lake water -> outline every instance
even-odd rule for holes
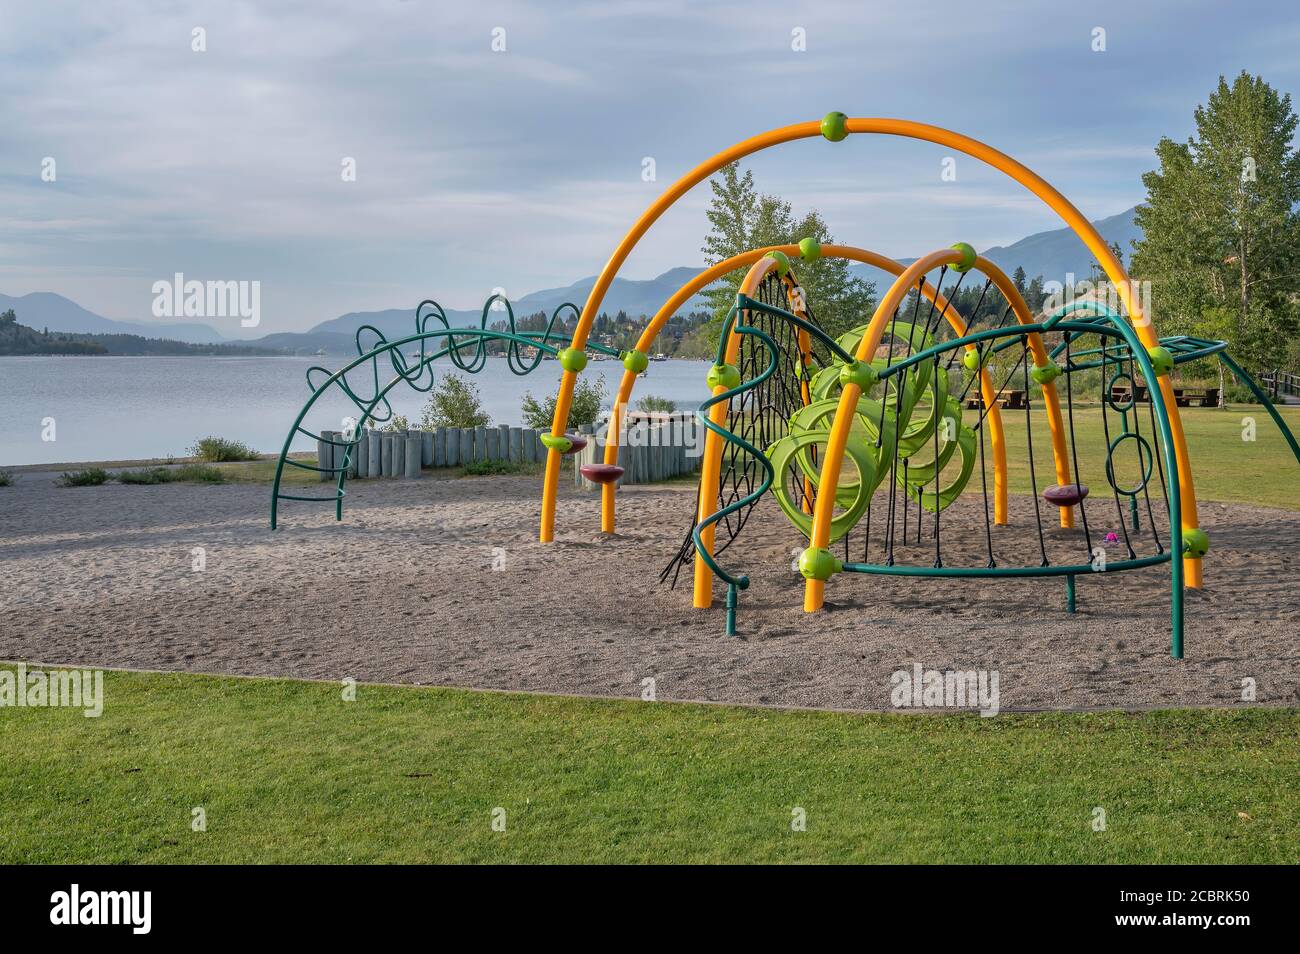
[[[183,456],[196,439],[209,434],[240,440],[262,453],[278,453],[297,413],[310,394],[304,374],[315,363],[336,370],[345,358],[277,357],[221,358],[209,357],[0,357],[0,466],[25,464]],[[527,377],[515,376],[498,357],[472,378],[494,423],[521,424],[520,400],[527,390],[540,399],[555,394],[561,373],[558,361],[546,361]],[[650,393],[676,401],[680,410],[694,410],[709,394],[705,383],[708,361],[668,361],[651,364],[646,378],[638,381],[632,402]],[[310,430],[341,429],[343,417],[358,414],[347,399],[333,389],[317,403],[304,425]],[[396,412],[417,423],[428,396],[400,383],[389,395]],[[611,401],[623,371],[619,361],[591,362],[582,376],[603,379]],[[55,441],[42,441],[43,419],[54,418]],[[299,435],[293,446],[300,450],[314,449],[314,443]],[[435,365],[437,376],[456,372],[452,365]],[[358,389],[365,385],[360,377],[353,380]]]

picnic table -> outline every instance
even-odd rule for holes
[[[996,403],[1000,408],[1016,410],[1026,408],[1026,392],[1022,390],[1007,389],[1000,392],[997,396]],[[968,409],[978,409],[981,405],[981,397],[978,393],[967,398],[966,405]]]
[[[1221,390],[1217,387],[1193,387],[1174,385],[1173,389],[1176,405],[1180,407],[1216,407],[1220,406]],[[1146,403],[1150,401],[1149,388],[1143,383],[1137,383],[1131,388],[1125,385],[1116,385],[1111,388],[1111,403],[1123,405],[1134,399],[1138,403]]]

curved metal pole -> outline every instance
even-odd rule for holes
[[[1169,557],[1171,572],[1171,656],[1183,658],[1185,564],[1190,562],[1184,551],[1180,487],[1174,467],[1166,469],[1166,495],[1170,525],[1171,547]],[[1081,571],[1079,567],[1014,569],[995,572],[956,568],[943,572],[929,568],[891,568],[855,563],[842,566],[847,571],[923,576],[1028,576],[1067,575]],[[943,352],[986,340],[1030,333],[1041,333],[1046,327],[1046,322],[1027,327],[987,329],[953,341],[939,343],[891,367],[887,373],[892,376]],[[1058,320],[1055,326],[1068,331],[1107,334],[1122,338],[1134,353],[1134,360],[1148,380],[1156,380],[1149,357],[1129,325],[1117,317],[1106,316],[1110,327],[1100,327],[1094,324]],[[1176,449],[1163,396],[1156,401],[1153,391],[1153,404],[1163,452],[1168,461]],[[1136,568],[1163,562],[1164,556],[1117,563],[1115,570]],[[823,582],[811,579],[807,582],[811,590],[811,584]]]
[[[772,252],[778,250],[794,260],[801,256],[798,245],[783,245],[752,250],[733,256],[703,270],[684,284],[661,307],[643,330],[636,345],[636,350],[645,351],[672,317],[697,293],[731,272],[747,267]],[[987,369],[981,369],[981,390],[985,398],[995,476],[995,522],[1001,525],[1007,522],[1007,461],[1003,426],[993,390],[994,382]],[[637,376],[634,372],[624,371],[606,435],[605,464],[617,464],[623,412],[630,402]],[[853,246],[826,244],[821,247],[821,258],[840,258],[867,264],[895,275],[901,275],[905,267],[896,261],[873,251]],[[966,334],[967,324],[957,309],[935,287],[923,282],[920,291],[942,312],[957,335]],[[614,533],[616,518],[616,485],[611,483],[602,487],[602,531]],[[1022,316],[1017,310],[1017,318],[1023,322],[1032,320],[1026,305]]]
[[[841,139],[850,134],[880,134],[932,142],[976,158],[1006,174],[1044,201],[1083,240],[1115,287],[1144,346],[1156,348],[1159,339],[1132,292],[1128,273],[1093,225],[1061,193],[1027,167],[1007,155],[979,141],[944,128],[907,120],[886,118],[851,118],[832,113],[826,120],[837,119],[842,135],[835,136],[823,131],[824,121],[804,122],[761,133],[720,152],[681,177],[642,214],[621,241],[601,271],[586,302],[573,337],[573,347],[583,347],[607,291],[622,264],[654,222],[687,191],[724,166],[766,148],[795,140],[827,135],[827,139]],[[1196,497],[1183,429],[1170,383],[1164,378],[1159,383],[1170,412],[1171,431],[1177,451],[1175,461],[1186,505],[1184,514],[1189,529],[1197,527]],[[548,454],[543,490],[540,537],[543,543],[553,539],[560,457],[553,449]],[[566,370],[559,386],[552,434],[562,435],[570,408],[577,375]],[[1189,585],[1200,586],[1200,560],[1189,560]]]
[[[839,476],[862,390],[856,385],[844,385],[828,438],[817,499],[814,509],[810,547],[825,550],[829,542]],[[933,269],[958,264],[962,261],[962,253],[950,248],[930,253],[913,263],[895,281],[879,304],[856,349],[855,360],[869,361],[879,346],[888,323],[912,286]],[[1041,336],[1021,295],[1000,268],[978,255],[973,267],[985,272],[1012,306],[1021,329],[1010,329],[1010,333],[1027,333],[1035,364],[1042,366],[1049,361]],[[1042,386],[1052,440],[1054,461],[1058,484],[1069,483],[1069,459],[1064,434],[1064,425],[1054,384],[1050,382]],[[816,611],[823,606],[825,581],[811,578],[806,582],[804,607],[806,612]],[[1061,508],[1060,521],[1063,527],[1073,527],[1073,508]],[[997,402],[994,395],[985,402],[991,407]]]
[[[281,495],[280,490],[283,471],[293,439],[299,433],[303,433],[302,422],[319,397],[337,383],[363,414],[356,427],[359,431],[368,419],[373,419],[374,409],[399,382],[409,383],[422,377],[424,369],[439,357],[458,354],[464,343],[450,342],[441,350],[429,355],[423,353],[415,366],[408,369],[399,349],[416,341],[464,336],[517,342],[554,354],[558,351],[552,346],[521,335],[474,328],[440,328],[419,333],[379,345],[359,356],[316,386],[289,429],[278,460],[273,483],[270,521],[272,530],[277,529],[278,503],[280,498],[308,500],[336,501],[336,519],[341,519],[342,499],[351,450],[360,439],[346,442],[349,449],[339,473],[335,497],[304,497]],[[396,375],[370,399],[359,399],[346,382],[345,375],[368,361],[375,361],[381,354],[397,354],[394,365],[399,368]],[[382,334],[369,325],[358,328],[358,336],[365,327]]]

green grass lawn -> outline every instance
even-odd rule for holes
[[[1300,510],[1300,465],[1266,410],[1259,406],[1235,405],[1229,409],[1180,408],[1198,499],[1242,502]],[[1111,496],[1105,472],[1107,442],[1100,409],[1095,405],[1075,408],[1075,438],[1080,460],[1080,477],[1094,495]],[[1024,411],[1002,411],[1007,441],[1009,486],[1011,493],[1029,493],[1030,487]],[[1046,413],[1036,408],[1032,413],[1035,469],[1039,491],[1056,482]],[[1133,486],[1138,476],[1137,454],[1130,441],[1117,452],[1117,479],[1126,486]],[[1300,435],[1300,406],[1280,408],[1293,433]],[[1154,446],[1149,411],[1141,405],[1140,433]],[[1243,419],[1249,417],[1255,420],[1255,441],[1243,441]],[[1111,440],[1119,436],[1119,416],[1112,412],[1108,414]],[[965,492],[979,494],[979,464]],[[1152,478],[1151,493],[1163,495],[1157,476]],[[966,423],[974,423],[975,411],[966,411]],[[989,483],[992,487],[992,459],[988,457]]]
[[[332,684],[109,672],[105,678],[105,710],[97,720],[70,709],[0,709],[0,862],[686,862],[883,861],[910,862],[1300,862],[1300,712],[1284,709],[980,716],[862,715],[540,697],[435,689],[360,686],[352,703]],[[791,831],[793,808],[806,810],[807,831]],[[192,810],[203,808],[207,831],[191,831]],[[493,809],[505,809],[506,831],[492,830]],[[1106,810],[1106,831],[1091,827],[1096,807]]]

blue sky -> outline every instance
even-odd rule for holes
[[[1300,14],[1292,2],[896,3],[472,2],[60,3],[0,2],[0,292],[56,291],[108,317],[148,320],[153,282],[183,271],[187,278],[262,282],[262,333],[301,329],[347,311],[412,306],[425,296],[457,308],[475,307],[498,285],[513,297],[596,273],[632,220],[677,176],[708,156],[753,133],[839,110],[858,116],[898,116],[943,125],[984,140],[1033,167],[1095,219],[1136,204],[1159,136],[1184,137],[1218,76],[1249,69],[1285,92],[1300,88]],[[759,188],[821,211],[839,240],[906,257],[963,239],[983,248],[1061,224],[1010,180],[959,157],[956,182],[941,182],[942,148],[884,138],[854,137],[839,145],[813,140],[782,146],[751,161]],[[707,187],[700,186],[663,218],[623,268],[627,277],[648,278],[676,265],[700,265]],[[343,157],[356,159],[356,182],[341,181]],[[654,157],[658,181],[642,181],[642,158]],[[43,158],[56,159],[57,181],[41,181]],[[206,53],[190,49],[195,27],[206,30]],[[1105,28],[1106,51],[1092,51],[1095,27]],[[505,52],[491,49],[496,29],[504,29]],[[796,28],[806,35],[805,51],[791,49]]]

